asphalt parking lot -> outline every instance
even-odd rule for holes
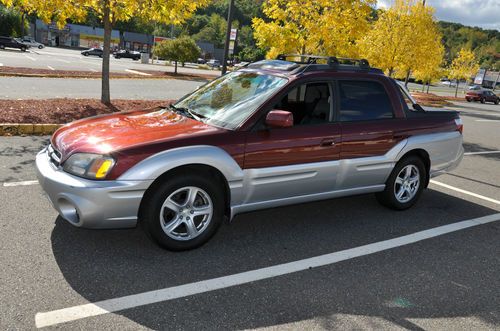
[[[100,72],[102,65],[102,59],[95,56],[85,56],[81,55],[81,51],[76,50],[52,47],[48,47],[41,49],[35,49],[31,48],[26,52],[22,52],[16,49],[8,49],[0,50],[0,66],[25,67],[41,69],[58,70],[85,71]],[[164,61],[146,64],[126,58],[116,59],[110,56],[110,72],[126,73],[132,70],[138,71],[143,70],[156,70],[174,72],[174,66],[166,66]],[[181,73],[201,74],[217,76],[221,74],[219,70],[202,70],[179,66],[178,70]]]
[[[500,327],[500,107],[461,104],[457,107],[462,113],[466,154],[459,168],[435,179],[416,206],[405,212],[396,212],[381,207],[372,195],[368,195],[290,206],[240,215],[230,224],[225,224],[207,245],[189,252],[175,253],[162,250],[149,241],[140,229],[97,231],[74,228],[58,217],[34,180],[34,156],[47,142],[48,137],[0,137],[0,238],[2,268],[0,272],[0,329],[32,329],[39,327],[66,329],[260,329],[319,330],[323,329],[444,330],[492,330]]]

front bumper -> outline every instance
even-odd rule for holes
[[[62,217],[75,226],[87,228],[124,228],[136,226],[139,207],[145,191],[151,184],[153,180],[139,181],[123,181],[119,180],[107,181],[97,181],[80,178],[67,173],[51,164],[46,148],[36,155],[36,167],[38,180],[52,204]]]

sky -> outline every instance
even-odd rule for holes
[[[460,23],[469,26],[478,26],[487,29],[495,29],[500,30],[500,0],[427,0],[426,3],[434,7],[436,11],[435,15],[438,20]],[[389,0],[378,0],[378,7],[385,7],[390,6],[393,1]]]

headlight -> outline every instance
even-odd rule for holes
[[[76,153],[68,158],[64,163],[63,168],[66,172],[82,177],[90,179],[104,179],[111,170],[115,163],[114,159],[108,156],[98,154],[84,153]]]

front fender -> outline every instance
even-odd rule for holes
[[[155,154],[143,160],[122,174],[118,179],[121,180],[154,180],[169,170],[182,166],[194,164],[200,164],[210,166],[219,170],[224,176],[230,185],[235,182],[241,182],[243,178],[243,171],[233,158],[225,151],[218,147],[206,145],[198,145],[171,149]]]

